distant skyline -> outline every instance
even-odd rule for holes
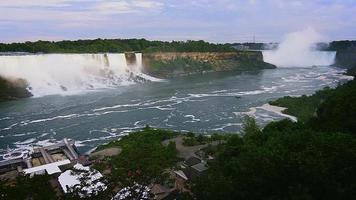
[[[312,27],[325,37],[326,41],[346,39],[356,39],[356,0],[350,0],[1,0],[0,5],[0,42],[17,42],[43,40],[67,40],[105,38],[145,38],[151,40],[203,40],[222,43],[229,42],[252,42],[254,34],[257,42],[280,42],[287,33],[304,29],[308,27]]]

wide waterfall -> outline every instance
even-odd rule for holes
[[[293,49],[289,51],[280,50],[272,51],[262,51],[263,55],[264,61],[275,65],[278,67],[302,67],[323,66],[329,66],[333,64],[334,64],[335,60],[336,52],[332,51],[307,51],[309,50],[295,52]]]
[[[142,57],[141,53],[135,53],[136,62],[128,64],[126,60],[125,54],[116,54],[106,53],[104,54],[52,54],[0,56],[0,76],[9,79],[22,79],[26,81],[28,85],[28,90],[35,96],[40,96],[56,94],[60,94],[64,95],[81,93],[90,90],[114,87],[131,84],[137,82],[150,80],[155,81],[156,79],[142,73]]]

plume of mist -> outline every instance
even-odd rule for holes
[[[300,31],[287,34],[283,41],[279,45],[277,49],[272,51],[263,51],[264,61],[274,64],[279,67],[301,67],[320,66],[324,66],[333,65],[335,58],[335,52],[317,51],[315,48],[317,43],[323,40],[325,38],[313,29],[309,27],[307,29]]]

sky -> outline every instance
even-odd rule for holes
[[[145,38],[151,40],[204,40],[217,43],[234,42],[252,42],[255,35],[255,42],[280,42],[287,33],[301,30],[311,27],[325,36],[325,40],[356,39],[356,0],[351,0],[0,0],[0,42],[17,42],[43,40],[49,40],[53,41],[62,40],[105,38]]]

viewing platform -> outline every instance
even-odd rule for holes
[[[17,171],[21,173],[32,175],[37,174],[42,174],[46,173],[52,175],[50,174],[60,173],[64,169],[69,168],[77,162],[79,158],[79,155],[75,146],[75,141],[66,138],[62,140],[62,141],[52,145],[41,147],[34,148],[30,151],[26,150],[16,150],[10,151],[2,157],[4,160],[0,161],[0,174],[4,174],[11,171]]]

